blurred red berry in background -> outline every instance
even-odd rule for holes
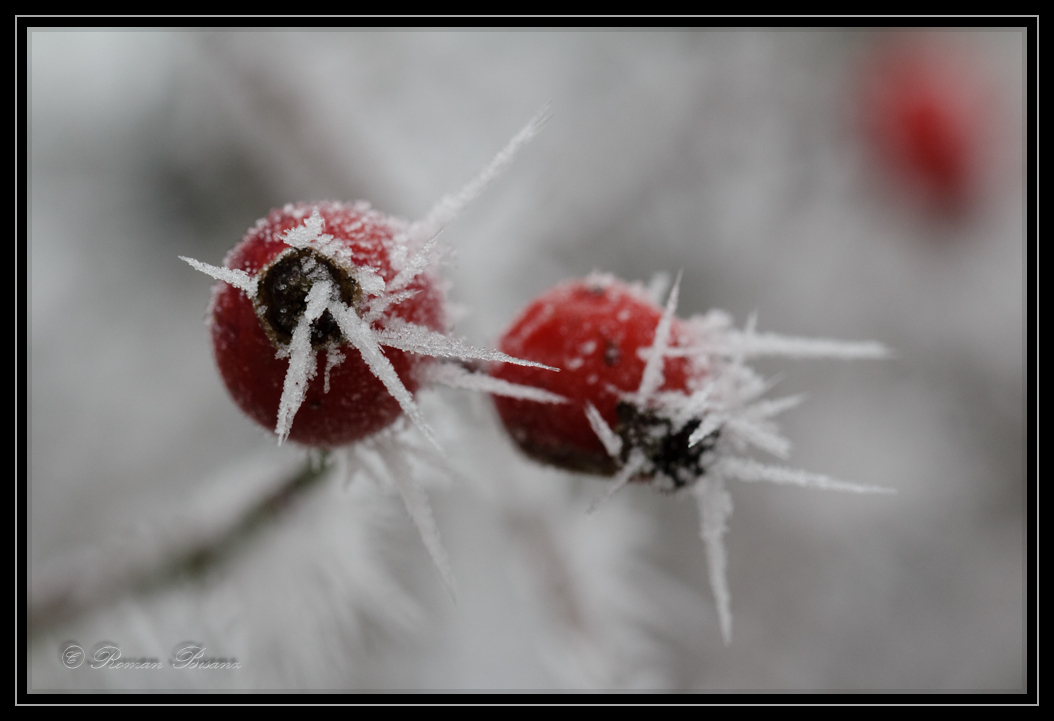
[[[878,49],[865,65],[860,84],[860,110],[862,127],[876,159],[900,189],[933,211],[953,215],[964,213],[976,202],[990,151],[991,108],[993,94],[973,55],[963,49],[950,47],[935,39],[900,37]]]

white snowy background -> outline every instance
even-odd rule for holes
[[[542,468],[520,457],[501,434],[487,398],[460,391],[425,392],[419,398],[461,478],[448,482],[422,468],[460,593],[452,604],[396,494],[366,477],[324,483],[206,576],[133,594],[116,591],[82,615],[34,628],[30,638],[30,689],[119,688],[376,689],[1020,689],[1023,685],[1023,285],[1022,134],[1023,32],[972,32],[933,38],[969,54],[994,87],[992,150],[983,198],[967,218],[949,222],[928,216],[874,169],[852,119],[861,60],[889,34],[868,32],[46,32],[30,34],[30,596],[58,577],[104,588],[113,565],[159,553],[216,523],[299,466],[301,455],[240,415],[214,368],[204,314],[212,281],[177,259],[180,254],[216,264],[257,218],[286,201],[364,198],[384,212],[412,219],[468,180],[547,102],[552,116],[542,132],[442,239],[455,250],[449,298],[471,311],[456,328],[476,344],[493,345],[521,307],[555,282],[600,269],[634,281],[683,270],[680,316],[723,307],[741,324],[757,310],[759,331],[886,343],[897,356],[887,361],[767,361],[759,369],[781,377],[778,395],[805,392],[808,400],[782,419],[794,467],[899,490],[895,496],[866,496],[743,483],[729,486],[735,505],[727,538],[734,628],[731,647],[722,643],[693,501],[628,486],[596,515],[584,513],[603,483]],[[192,639],[241,664],[238,670],[67,670],[59,661],[66,641],[119,644],[124,656],[167,658],[176,644]]]

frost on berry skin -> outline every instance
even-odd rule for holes
[[[494,365],[490,371],[495,377],[567,397],[568,403],[544,405],[525,400],[495,397],[496,408],[512,438],[527,455],[548,465],[612,477],[604,494],[594,502],[591,512],[629,481],[644,481],[665,492],[691,492],[699,507],[701,537],[706,547],[710,580],[726,645],[731,639],[731,603],[726,574],[727,560],[723,539],[733,505],[725,480],[762,481],[860,493],[891,492],[884,488],[848,483],[817,474],[765,464],[741,455],[752,447],[783,459],[791,447],[771,419],[798,403],[800,398],[764,399],[771,385],[745,364],[747,358],[765,355],[792,357],[877,358],[888,354],[880,344],[803,339],[755,332],[753,317],[742,332],[734,327],[728,314],[717,310],[682,321],[675,316],[680,277],[662,309],[638,286],[597,274],[554,287],[530,303],[503,336],[500,346],[506,353],[561,368],[560,374],[543,374],[531,368]]]
[[[290,204],[260,220],[228,255],[223,269],[185,258],[195,268],[216,278],[209,315],[217,364],[233,399],[248,415],[285,438],[316,447],[335,447],[358,441],[387,427],[404,412],[428,440],[439,447],[412,397],[433,358],[496,360],[538,366],[498,352],[476,347],[444,334],[443,291],[430,266],[436,258],[434,235],[421,243],[420,224],[408,224],[371,210],[366,202]],[[471,386],[494,393],[523,393],[515,389],[499,387],[482,374]],[[443,383],[448,374],[431,373],[426,380]]]
[[[638,351],[651,346],[662,312],[642,289],[600,274],[562,284],[531,302],[501,339],[500,350],[515,357],[525,358],[562,369],[556,374],[533,368],[503,364],[493,367],[492,376],[519,385],[536,387],[570,399],[568,404],[543,404],[508,397],[495,399],[497,409],[512,438],[527,455],[547,464],[571,470],[613,476],[620,464],[594,431],[586,412],[588,402],[617,434],[640,438],[646,435],[656,419],[623,398],[639,388],[646,362]],[[667,358],[664,364],[662,390],[688,392],[691,373],[687,358]],[[671,329],[674,347],[687,342],[687,330],[677,321]]]
[[[223,265],[257,279],[258,287],[255,298],[224,281],[217,282],[209,315],[216,361],[232,397],[242,410],[266,428],[275,429],[290,361],[282,351],[291,344],[298,321],[306,309],[308,292],[315,282],[328,279],[333,285],[335,299],[364,315],[381,295],[376,291],[398,275],[390,256],[401,225],[363,203],[323,202],[288,205],[260,220],[228,255]],[[346,343],[334,313],[327,308],[311,326],[311,354],[307,375],[311,376],[288,433],[288,439],[313,446],[332,447],[353,442],[383,429],[401,415],[402,407],[356,348],[342,348],[343,361],[335,362],[331,352]],[[384,316],[373,321],[373,328],[380,331],[394,318],[434,331],[444,331],[443,294],[436,277],[425,271],[406,284],[407,298],[387,308]],[[385,354],[409,394],[417,389],[416,369],[428,358],[389,348]],[[314,216],[322,222],[314,238],[296,236]],[[328,373],[311,372],[317,368],[328,369]]]

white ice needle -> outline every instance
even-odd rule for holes
[[[609,455],[614,459],[618,460],[622,449],[623,443],[621,438],[608,425],[594,405],[590,402],[586,400],[585,407],[585,413],[590,424],[594,432],[604,446]]]
[[[616,474],[608,483],[603,494],[594,501],[586,511],[590,514],[594,513],[605,504],[640,471],[642,470],[647,462],[647,458],[640,449],[634,448],[631,452],[626,464],[620,468]]]
[[[359,352],[373,373],[384,385],[410,419],[432,445],[442,454],[442,448],[409,391],[405,387],[391,363],[383,354],[371,329],[358,317],[353,309],[337,301],[329,303],[329,310],[337,322],[344,336]]]
[[[700,516],[700,534],[706,549],[710,584],[715,600],[722,634],[725,645],[730,645],[732,629],[731,600],[727,579],[727,555],[723,538],[727,528],[727,520],[733,509],[731,496],[724,488],[723,480],[716,474],[709,474],[696,484],[695,490]]]
[[[678,301],[679,290],[682,274],[679,273],[670,293],[665,310],[656,328],[653,344],[649,351],[649,356],[643,372],[637,395],[641,403],[645,403],[662,386],[664,379],[664,366],[671,328]]]
[[[407,233],[411,247],[415,247],[437,236],[445,226],[457,218],[474,199],[512,162],[519,150],[537,135],[549,116],[548,105],[522,128],[479,174],[457,192],[443,197],[433,207],[423,219],[412,224]]]
[[[257,291],[257,279],[251,276],[245,271],[210,265],[184,256],[179,256],[180,259],[186,262],[197,270],[242,290],[251,298],[255,298]]]
[[[457,589],[448,555],[441,541],[439,530],[426,493],[419,483],[414,479],[404,450],[384,443],[378,443],[375,447],[390,476],[402,498],[407,511],[414,523],[431,558],[452,600],[457,603]]]
[[[536,401],[542,403],[565,403],[569,400],[564,397],[536,387],[516,384],[478,372],[471,372],[454,364],[442,363],[433,363],[422,369],[419,377],[429,382],[506,397]]]
[[[333,285],[327,281],[314,283],[306,298],[306,308],[298,322],[289,345],[277,353],[279,357],[290,356],[289,365],[285,377],[275,431],[281,444],[286,440],[290,432],[293,419],[305,396],[308,384],[317,373],[315,352],[311,342],[311,324],[321,316],[330,302],[334,291]]]

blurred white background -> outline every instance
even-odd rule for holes
[[[693,501],[629,487],[595,517],[584,511],[602,483],[539,468],[516,454],[495,427],[487,399],[456,392],[423,393],[423,402],[464,480],[429,490],[460,588],[458,605],[448,599],[399,500],[360,477],[347,489],[330,482],[205,578],[113,597],[83,614],[33,629],[30,689],[131,688],[559,689],[569,688],[776,689],[1018,689],[1023,687],[1024,318],[1022,149],[1023,30],[917,34],[914,39],[959,53],[991,92],[981,188],[967,210],[949,217],[916,202],[873,158],[858,127],[858,91],[867,58],[896,36],[890,32],[259,32],[31,32],[30,45],[31,148],[30,267],[31,581],[103,567],[113,555],[172,539],[242,491],[288,471],[301,457],[239,414],[214,369],[204,315],[211,281],[176,258],[184,254],[215,265],[258,217],[287,201],[364,198],[384,212],[413,219],[473,176],[547,102],[553,117],[507,172],[442,237],[456,252],[449,298],[472,311],[456,329],[477,344],[493,345],[521,307],[551,284],[598,268],[634,281],[683,269],[680,315],[724,307],[741,324],[756,310],[761,331],[886,343],[897,355],[891,361],[769,361],[760,368],[782,378],[777,394],[806,392],[808,401],[783,419],[795,467],[899,490],[896,496],[860,496],[747,484],[731,486],[735,507],[727,537],[734,631],[730,648],[721,643]],[[127,656],[167,658],[176,643],[193,639],[242,666],[226,671],[64,669],[59,646],[71,638],[86,648],[110,640]]]

